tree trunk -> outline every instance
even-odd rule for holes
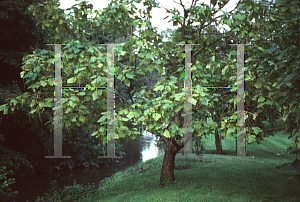
[[[166,146],[162,168],[160,180],[160,185],[163,186],[164,186],[164,182],[175,182],[174,171],[174,163],[175,157],[177,153],[181,148],[180,149],[173,145],[171,141],[169,141],[166,145]]]
[[[162,166],[162,168],[160,180],[160,186],[162,187],[164,186],[164,182],[170,182],[174,183],[175,182],[174,171],[174,165],[175,157],[178,151],[184,147],[192,138],[192,136],[187,137],[184,141],[178,144],[175,138],[175,137],[170,138],[166,138],[165,136],[159,134],[155,134],[158,136],[161,137],[166,145],[163,163]],[[154,134],[156,133],[155,132],[151,130],[148,132],[152,132],[150,133]],[[196,132],[195,130],[194,133]]]
[[[222,144],[221,146],[220,142],[221,144],[219,136],[218,129],[215,129],[215,143],[217,151],[217,154],[224,154],[222,150]]]

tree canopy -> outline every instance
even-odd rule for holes
[[[239,44],[252,44],[244,47],[247,53],[245,64],[245,102],[248,107],[245,111],[245,140],[248,144],[261,142],[263,138],[269,135],[259,124],[262,120],[255,117],[266,117],[271,109],[274,113],[273,117],[280,118],[287,123],[291,137],[295,143],[299,143],[299,42],[299,9],[300,5],[299,1],[280,1],[273,3],[266,1],[240,1],[234,9],[229,12],[220,10],[229,2],[212,0],[211,5],[201,4],[194,0],[189,8],[180,3],[184,10],[183,14],[176,9],[167,10],[174,26],[181,25],[173,33],[169,41],[162,41],[163,37],[152,24],[150,11],[160,5],[154,0],[143,1],[146,10],[137,9],[136,4],[142,0],[112,0],[102,12],[95,11],[96,17],[87,18],[87,14],[92,12],[92,5],[84,1],[70,8],[76,16],[67,15],[60,9],[58,0],[52,0],[45,3],[31,6],[32,13],[39,19],[43,29],[49,30],[48,44],[70,44],[62,46],[62,77],[68,79],[62,85],[70,84],[80,86],[83,82],[92,86],[103,87],[107,86],[107,50],[105,46],[87,41],[83,29],[95,27],[94,31],[104,30],[108,33],[115,33],[126,40],[114,46],[115,61],[114,66],[115,83],[127,88],[122,92],[115,92],[120,99],[115,101],[115,138],[135,138],[141,135],[138,129],[141,124],[146,126],[146,130],[162,138],[166,147],[161,179],[166,178],[170,181],[174,181],[174,160],[176,153],[186,145],[188,140],[181,141],[184,135],[185,102],[192,103],[192,136],[201,136],[214,132],[218,142],[220,138],[236,136],[237,108],[236,92],[237,88],[237,55],[236,46],[229,46],[228,42],[232,40]],[[53,47],[36,51],[24,57],[21,76],[32,91],[11,99],[7,104],[0,106],[0,110],[5,114],[10,113],[27,101],[33,110],[29,113],[39,115],[47,108],[54,109],[53,94],[54,85],[53,66],[55,61]],[[66,128],[88,124],[93,131],[91,135],[101,138],[106,138],[107,116],[107,89],[88,88],[79,90],[67,89],[62,90],[63,118],[62,123]],[[200,44],[191,46],[192,94],[191,98],[186,98],[185,73],[185,44]],[[165,67],[166,75],[151,88],[136,85],[133,81],[140,80],[155,70],[160,75]],[[230,29],[222,32],[217,29],[220,25],[227,25]],[[129,65],[118,62],[125,58],[129,58]],[[162,129],[162,123],[170,123]],[[297,128],[294,122],[296,116]],[[222,44],[223,51],[219,51]],[[222,14],[217,16],[219,10]]]

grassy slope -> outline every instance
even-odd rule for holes
[[[143,173],[138,173],[139,169],[135,166],[135,170],[132,175],[130,169],[122,172],[116,173],[114,177],[104,180],[102,187],[99,191],[99,196],[93,201],[119,201],[123,202],[128,201],[152,201],[213,201],[224,202],[228,201],[232,202],[261,201],[288,201],[286,202],[300,201],[300,183],[296,180],[288,178],[296,175],[296,170],[279,170],[274,167],[294,160],[296,156],[277,156],[276,154],[283,150],[286,150],[287,146],[291,146],[291,140],[286,138],[288,136],[278,132],[276,135],[265,139],[260,145],[255,144],[247,146],[247,154],[255,158],[229,158],[235,155],[234,139],[228,139],[225,146],[223,141],[223,151],[228,155],[202,154],[201,161],[191,160],[187,161],[175,159],[175,167],[182,166],[192,166],[189,169],[175,170],[175,174],[176,184],[168,184],[162,188],[159,185],[160,175],[163,158],[163,156],[151,159],[144,163],[139,163],[139,167],[143,166],[147,170]],[[209,145],[214,145],[212,139]]]

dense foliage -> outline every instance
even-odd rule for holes
[[[112,0],[102,12],[95,11],[96,16],[88,19],[87,14],[92,12],[92,5],[84,1],[70,8],[75,16],[67,15],[59,8],[59,1],[53,0],[43,4],[34,5],[29,8],[39,20],[43,29],[48,29],[50,35],[47,42],[51,44],[69,44],[62,47],[62,73],[63,84],[76,85],[107,86],[107,50],[105,46],[100,46],[93,41],[88,41],[82,30],[90,27],[93,31],[104,30],[108,33],[116,33],[121,43],[115,46],[115,81],[116,85],[115,138],[135,138],[140,136],[140,125],[146,126],[146,130],[160,137],[166,145],[166,149],[161,178],[166,178],[170,181],[174,181],[174,160],[176,153],[186,145],[187,140],[182,141],[185,132],[184,119],[184,105],[187,101],[192,107],[192,135],[200,137],[210,133],[215,134],[216,146],[219,154],[222,154],[221,139],[236,136],[237,108],[236,92],[237,80],[237,55],[236,46],[229,46],[228,42],[232,41],[241,44],[252,44],[243,48],[247,51],[245,63],[245,136],[244,141],[248,144],[261,144],[262,139],[272,134],[263,128],[262,121],[267,120],[273,122],[279,116],[286,125],[286,131],[296,146],[289,153],[300,153],[298,147],[300,134],[299,127],[299,68],[299,41],[300,2],[286,0],[273,2],[241,0],[235,8],[229,12],[220,11],[229,1],[211,1],[211,6],[193,1],[189,8],[180,3],[185,13],[181,16],[177,9],[170,10],[166,9],[174,26],[181,25],[172,34],[169,41],[163,41],[163,37],[151,23],[151,10],[160,5],[156,1],[150,0],[143,1],[146,11],[138,10],[135,4],[142,0]],[[53,47],[37,50],[23,58],[24,62],[21,75],[31,91],[10,99],[4,104],[0,106],[0,110],[7,114],[25,104],[31,107],[30,113],[36,120],[45,110],[54,110],[53,93],[54,86],[53,67],[55,61]],[[100,138],[105,147],[107,121],[107,89],[86,88],[81,90],[68,89],[62,90],[62,101],[64,110],[63,125],[71,135],[73,127],[87,126],[92,136]],[[199,44],[192,47],[191,57],[192,81],[192,98],[186,98],[185,77],[185,47],[177,44]],[[138,85],[154,71],[157,81],[152,87]],[[230,28],[221,32],[215,28],[225,24]],[[53,130],[53,117],[50,117],[49,126]],[[165,68],[166,75],[162,78],[159,77]],[[162,124],[169,122],[168,126],[161,128]],[[218,11],[223,13],[216,17]],[[212,87],[223,87],[218,89]]]

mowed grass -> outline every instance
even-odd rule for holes
[[[188,201],[249,202],[261,201],[270,202],[282,201],[291,202],[300,202],[300,183],[292,177],[296,176],[296,170],[284,170],[276,169],[275,167],[295,160],[295,155],[276,156],[281,151],[292,145],[292,141],[286,137],[288,136],[279,131],[275,135],[264,139],[260,145],[255,144],[247,145],[247,155],[251,158],[239,158],[235,157],[235,144],[234,139],[228,139],[225,146],[222,140],[223,150],[227,155],[206,154],[202,154],[200,162],[195,159],[189,160],[175,159],[175,184],[168,183],[163,188],[159,186],[160,175],[163,161],[163,155],[139,164],[126,170],[115,174],[113,177],[103,180],[97,197],[87,201],[118,202],[135,202],[147,201],[151,202],[164,201]],[[215,150],[213,137],[208,145],[212,145],[210,152]],[[180,166],[187,169],[177,170]],[[182,156],[181,152],[176,156]],[[144,172],[140,172],[142,167]]]

